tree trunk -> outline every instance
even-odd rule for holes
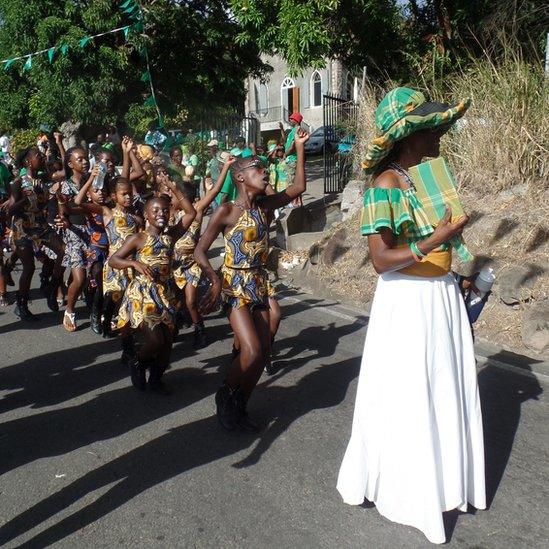
[[[435,12],[440,30],[444,41],[448,44],[452,39],[452,27],[450,18],[449,14],[445,0],[434,0],[434,6]]]

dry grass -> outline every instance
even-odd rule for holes
[[[513,307],[503,304],[496,289],[476,327],[477,335],[507,347],[524,350],[521,337],[523,314],[534,301],[548,299],[549,277],[549,227],[547,222],[549,211],[549,100],[548,87],[541,67],[528,64],[511,48],[506,58],[495,63],[487,57],[473,63],[467,71],[454,76],[442,84],[423,81],[413,87],[422,89],[430,98],[449,102],[468,97],[472,97],[472,107],[462,122],[446,135],[442,142],[443,152],[453,167],[466,210],[473,216],[464,234],[467,244],[476,257],[475,263],[454,266],[460,272],[474,271],[486,265],[493,265],[497,275],[507,268],[526,268],[531,272],[523,302]],[[337,294],[349,301],[366,302],[372,298],[377,278],[369,260],[366,239],[360,236],[358,215],[333,227],[326,235],[327,240],[338,230],[345,229],[347,233],[342,252],[333,263],[321,262],[315,269],[317,276]],[[354,165],[359,166],[368,142],[374,134],[374,108],[386,91],[398,84],[388,83],[386,89],[370,86],[364,92],[360,107]]]

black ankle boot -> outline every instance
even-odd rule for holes
[[[215,397],[216,407],[216,412],[219,423],[227,430],[233,430],[236,428],[239,416],[235,399],[235,393],[225,382],[217,392]]]
[[[141,363],[135,355],[129,363],[131,380],[133,386],[137,389],[143,391],[145,390],[147,385],[146,380],[146,365]]]
[[[155,362],[150,365],[150,371],[148,383],[148,389],[153,392],[166,396],[172,394],[171,390],[165,383],[162,379],[162,376],[164,372],[164,369],[160,367]]]
[[[238,418],[237,423],[238,427],[245,431],[252,432],[257,432],[259,429],[258,425],[249,418],[246,408],[247,406],[247,398],[242,388],[238,388],[234,395],[238,414]]]
[[[194,347],[199,348],[206,346],[207,342],[206,334],[205,329],[203,322],[198,323],[194,324],[194,341],[193,343]]]
[[[28,299],[17,294],[16,301],[16,305],[14,309],[14,313],[23,321],[37,321],[38,317],[29,311],[28,306]]]
[[[114,304],[111,295],[108,293],[104,300],[103,305],[103,310],[102,333],[103,337],[106,338],[112,337],[111,324],[113,314]]]
[[[93,303],[92,305],[90,317],[90,327],[92,331],[96,334],[101,335],[103,330],[103,327],[101,321],[101,309],[97,303]]]
[[[135,348],[133,339],[132,335],[128,337],[122,338],[122,350],[121,363],[127,366],[129,365],[131,361],[135,358]]]
[[[48,284],[46,292],[47,304],[48,308],[52,311],[57,312],[59,309],[59,305],[57,301],[57,295],[58,291],[61,281],[59,278],[52,277],[52,278]]]

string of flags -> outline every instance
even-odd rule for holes
[[[95,39],[107,35],[122,32],[126,40],[129,38],[131,32],[142,33],[144,29],[145,13],[138,0],[121,0],[119,7],[124,14],[134,22],[111,30],[81,38],[78,43],[78,47],[82,49],[93,43]],[[60,55],[66,55],[73,46],[64,43],[57,46],[54,46],[23,55],[1,60],[0,62],[3,66],[4,71],[10,70],[17,61],[24,60],[23,71],[27,71],[32,68],[33,60],[36,56],[46,54],[50,65],[55,61],[56,56]],[[141,77],[141,82],[149,84],[150,94],[144,101],[144,105],[154,107],[157,113],[159,127],[163,127],[163,119],[157,102],[155,90],[153,83],[147,46],[145,44],[139,52],[145,62],[146,69]]]

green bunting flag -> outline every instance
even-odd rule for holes
[[[23,68],[24,72],[26,70],[29,70],[32,66],[32,56],[28,56],[27,60],[24,65]]]
[[[128,39],[130,31],[130,26],[127,26],[123,28],[124,36],[126,40]]]
[[[69,45],[67,44],[63,44],[60,48],[62,54],[65,55],[69,49]]]
[[[14,59],[7,59],[4,65],[4,70],[9,70],[9,69],[12,65],[14,61]]]
[[[147,106],[156,106],[156,102],[154,97],[151,95],[145,100],[144,105]]]
[[[47,54],[48,52],[48,57],[50,64],[53,62],[55,51],[56,48],[54,47],[50,48],[49,47]]]
[[[91,39],[92,38],[88,36],[83,38],[79,41],[79,43],[80,47],[85,48],[88,43],[89,43]]]
[[[147,69],[142,75],[140,79],[143,82],[150,82],[151,78],[150,72]]]
[[[129,6],[134,4],[134,0],[125,0],[122,4],[121,2],[120,8],[124,9],[125,8],[129,7]]]

